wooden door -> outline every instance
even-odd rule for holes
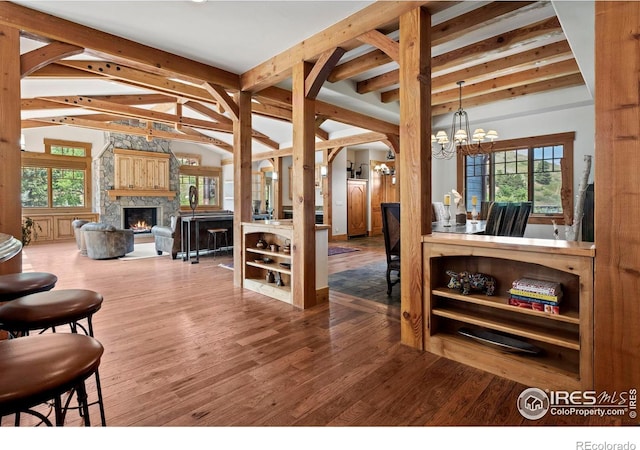
[[[347,231],[348,237],[355,236],[366,235],[367,231],[367,180],[347,180]]]
[[[371,226],[370,235],[374,236],[382,234],[382,218],[381,203],[385,202],[384,195],[384,189],[383,180],[385,177],[375,171],[371,171],[371,177],[370,181],[371,185]]]

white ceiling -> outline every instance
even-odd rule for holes
[[[198,3],[189,0],[89,1],[51,1],[14,1],[19,4],[160,49],[239,74],[252,68],[372,3],[368,1],[266,1],[226,1],[214,0]],[[118,83],[92,80],[52,80],[35,78],[22,80],[22,98],[57,95],[109,95],[142,93],[146,91]],[[383,104],[376,93],[356,95],[352,79],[336,83],[324,83],[318,99],[394,123],[400,122],[398,102]],[[254,129],[264,133],[285,147],[291,145],[292,130],[290,124],[280,121],[254,116]],[[432,18],[434,24],[489,3],[485,1],[466,1],[457,4]],[[337,122],[328,121],[321,126],[333,138],[362,132]],[[584,21],[584,14],[575,14],[576,8],[564,8],[566,19],[562,22],[565,29]],[[464,44],[458,42],[444,44],[432,50],[435,55]],[[537,12],[542,19],[556,13],[550,4]],[[23,39],[21,53],[43,44]],[[231,144],[232,136],[222,133],[206,133]],[[500,29],[486,27],[482,32],[491,35],[500,34]],[[43,115],[38,111],[24,111],[23,118]],[[64,110],[46,111],[46,116],[65,115]],[[254,141],[254,152],[270,150]],[[572,47],[585,40],[583,35],[571,42]],[[343,61],[358,55],[352,52],[345,54]],[[79,55],[73,59],[96,59],[91,56]],[[583,33],[586,26],[573,26]],[[466,39],[479,39],[474,35]],[[371,144],[366,145],[370,148],[377,148]]]

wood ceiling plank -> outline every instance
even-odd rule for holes
[[[227,71],[123,38],[25,7],[9,2],[0,2],[0,23],[39,36],[56,41],[65,42],[76,46],[85,48],[87,52],[106,59],[110,59],[121,63],[127,60],[127,66],[141,68],[159,75],[182,78],[187,81],[198,82],[208,82],[235,90],[239,89],[239,76]]]
[[[84,48],[60,42],[54,42],[21,55],[20,57],[21,77],[24,78],[28,76],[32,73],[54,62],[67,57],[83,53]]]
[[[330,149],[336,147],[341,147],[357,145],[375,142],[382,141],[387,139],[387,135],[382,133],[372,132],[367,132],[356,135],[332,139],[315,143],[315,148],[316,150]],[[293,147],[288,147],[267,154],[263,153],[260,154],[260,159],[275,157],[287,156],[292,155]]]
[[[380,28],[394,21],[405,12],[430,3],[427,1],[386,1],[382,2],[376,2],[329,27],[298,44],[273,57],[244,73],[240,77],[241,90],[255,92],[274,85],[290,76],[293,66],[300,61],[315,61],[318,55],[332,48],[340,47],[344,44],[368,31]]]
[[[125,95],[102,95],[90,96],[88,97],[96,101],[105,101],[117,104],[133,106],[136,105],[152,105],[162,103],[172,103],[176,101],[176,97],[162,94],[127,94]]]
[[[463,103],[469,98],[503,90],[514,88],[524,85],[562,77],[568,75],[579,73],[581,72],[575,60],[570,60],[564,61],[496,78],[472,84],[465,83],[463,87]],[[431,99],[432,105],[437,105],[456,101],[459,97],[459,89],[457,88],[432,94]]]
[[[533,64],[547,60],[547,63],[562,61],[574,57],[567,41],[563,40],[555,43],[545,45],[523,52],[510,55],[443,75],[432,74],[432,92],[437,92],[445,89],[450,85],[454,85],[458,80],[475,81],[499,76],[502,72],[506,73],[516,70],[527,70]],[[399,72],[397,69],[357,83],[357,92],[362,94],[387,88],[399,82]]]
[[[521,8],[528,9],[532,2],[494,2],[490,4],[432,27],[433,40],[432,45],[438,45],[460,36],[470,30],[479,29],[503,16],[507,16]],[[393,59],[380,50],[375,50],[337,66],[327,79],[331,82],[335,82],[354,77],[379,66],[393,62]]]
[[[581,73],[575,74],[540,82],[528,84],[526,85],[469,98],[464,100],[464,107],[474,107],[502,100],[558,89],[576,86],[585,85]],[[433,106],[432,111],[433,116],[450,113],[458,109],[458,102],[456,101],[441,105]]]

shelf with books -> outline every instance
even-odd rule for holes
[[[591,388],[593,384],[593,256],[580,245],[575,252],[565,248],[558,255],[552,245],[523,245],[521,241],[511,240],[513,246],[502,239],[499,244],[487,245],[494,237],[486,236],[470,239],[439,239],[437,235],[423,236],[423,254],[426,271],[424,305],[426,314],[424,340],[426,350],[515,380],[524,384],[553,389],[580,389]],[[524,278],[538,279],[560,284],[562,294],[555,294],[561,300],[559,314],[552,314],[524,307],[510,305],[512,282]],[[461,330],[468,328],[500,334],[543,349],[539,355],[512,354],[506,351],[490,351],[487,344],[461,335]],[[446,270],[457,272],[466,271],[491,275],[496,281],[495,295],[487,295],[477,290],[466,296],[458,290],[448,288],[449,277]]]

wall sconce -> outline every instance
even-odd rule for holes
[[[395,168],[391,168],[384,163],[375,166],[374,169],[378,174],[385,175],[390,175],[395,176]]]
[[[278,172],[272,172],[272,177],[271,175],[272,181],[277,181],[278,179]]]
[[[21,151],[25,151],[26,150],[26,146],[25,135],[23,134],[21,134],[20,139],[20,149]]]
[[[327,175],[327,171],[328,169],[326,165],[321,165],[320,168],[320,173],[321,177],[326,177]]]

